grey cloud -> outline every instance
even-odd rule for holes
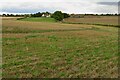
[[[101,5],[105,5],[114,6],[118,6],[118,2],[99,2],[96,4]]]

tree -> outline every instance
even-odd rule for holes
[[[39,13],[31,14],[31,17],[41,17],[42,15],[42,13],[38,12]]]
[[[55,11],[51,17],[59,21],[62,21],[64,18],[64,16],[62,12],[60,11],[56,11],[56,13]]]
[[[49,15],[51,13],[49,12],[45,12],[45,14]]]
[[[66,18],[70,17],[70,15],[66,13],[63,13],[64,18]]]
[[[8,15],[4,14],[2,16],[4,17]]]

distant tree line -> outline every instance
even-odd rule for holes
[[[30,15],[28,14],[4,14],[0,15],[0,16],[5,17],[25,17]]]
[[[0,15],[0,16],[5,17],[40,17],[44,14],[52,14],[48,12],[41,12],[43,13],[37,12],[39,13],[31,14],[4,14]],[[100,16],[120,16],[120,14],[116,14],[118,13],[114,14],[85,14],[83,15],[87,15]],[[60,15],[61,17],[61,15],[65,17],[63,18],[66,18],[70,16],[70,15],[66,13],[62,13],[61,11],[57,11],[53,13],[52,18],[54,14],[55,15]]]
[[[4,14],[0,15],[0,16],[5,17],[26,17],[24,18],[29,17],[43,17],[48,16],[57,20],[57,21],[61,21],[65,18],[71,17],[70,16],[70,14],[66,13],[62,13],[62,11],[55,11],[54,13],[46,12],[41,12],[43,13],[39,12],[32,14],[15,14],[17,15],[13,14]],[[96,16],[120,16],[120,14],[116,14],[118,13],[114,14],[84,14],[85,16],[89,15]]]
[[[37,12],[39,13],[31,14],[30,17],[42,17],[43,14],[44,14],[48,15],[52,13],[48,12],[44,12],[40,13],[42,12]]]
[[[120,16],[120,14],[116,14],[118,13],[114,14],[84,14],[87,15],[98,16]]]
[[[11,14],[3,14],[0,16],[5,17],[43,17],[43,15],[44,13],[44,16],[49,15],[50,15],[50,17],[55,19],[59,21],[61,21],[65,18],[71,17],[70,16],[70,15],[66,13],[62,13],[61,11],[55,11],[54,13],[46,12],[42,12],[42,13],[40,12],[32,14],[23,14],[25,15],[21,14],[15,14],[17,15]]]
[[[52,14],[50,12],[46,12],[40,13],[40,12],[33,14],[31,14],[31,17],[42,17],[43,13],[45,15],[50,15],[51,14],[51,18],[53,18],[59,21],[64,20],[62,19],[70,17],[70,15],[66,13],[62,13],[61,11],[56,11]]]

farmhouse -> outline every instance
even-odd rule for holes
[[[42,17],[51,17],[51,14],[45,13],[44,14],[43,12]]]

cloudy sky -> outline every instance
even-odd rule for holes
[[[0,0],[0,14],[7,13],[21,14],[26,13],[31,13],[42,12],[46,11],[53,12],[57,10],[61,10],[62,12],[71,13],[92,13],[96,14],[97,12],[97,14],[106,13],[118,13],[118,1],[120,0],[23,0],[25,1],[21,0],[22,1],[18,0]]]

